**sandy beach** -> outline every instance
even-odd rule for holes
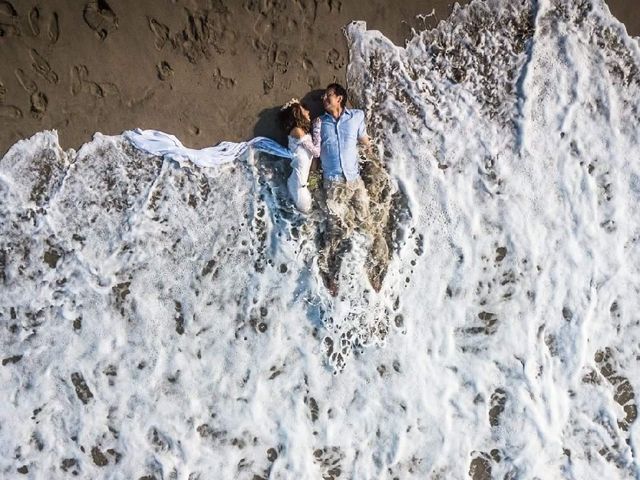
[[[273,115],[277,107],[293,96],[301,96],[334,80],[344,81],[348,59],[342,27],[353,19],[362,19],[400,44],[411,27],[422,28],[447,15],[450,9],[446,1],[427,2],[411,1],[398,5],[384,0],[370,1],[365,9],[356,1],[267,1],[175,0],[128,2],[123,0],[71,2],[56,0],[51,2],[33,1],[0,2],[0,80],[2,87],[0,117],[5,126],[0,134],[0,149],[3,153],[16,141],[45,129],[57,129],[63,146],[76,148],[90,139],[94,133],[116,134],[135,127],[160,129],[177,135],[186,145],[200,147],[226,140],[242,140],[257,134],[276,135]],[[433,9],[437,14],[420,22],[415,16]]]
[[[96,0],[79,2],[27,0],[0,2],[0,138],[0,151],[3,155],[14,142],[46,129],[57,129],[64,148],[76,148],[91,139],[94,133],[117,134],[132,128],[153,128],[176,134],[186,146],[203,147],[224,140],[243,140],[258,134],[281,138],[274,119],[278,107],[293,96],[302,96],[333,81],[344,82],[348,57],[342,27],[352,20],[365,20],[369,28],[378,29],[400,46],[412,28],[421,29],[432,27],[451,12],[452,4],[446,0],[393,2],[376,0],[364,4],[352,0],[280,1],[167,0],[157,1]],[[611,0],[612,12],[626,23],[630,34],[638,36],[640,24],[631,1]],[[434,12],[430,17],[416,18],[419,14]]]

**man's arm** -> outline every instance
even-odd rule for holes
[[[359,111],[362,117],[359,125],[357,134],[358,142],[362,147],[362,151],[367,159],[367,160],[375,159],[375,153],[370,139],[367,132],[366,127],[366,119],[363,111]]]
[[[364,136],[358,138],[358,143],[362,146],[361,151],[364,155],[367,161],[373,160],[377,158],[374,146],[371,141],[369,136],[365,134]]]

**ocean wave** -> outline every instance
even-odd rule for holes
[[[97,136],[77,152],[61,150],[55,132],[42,132],[13,146],[0,162],[0,318],[4,330],[0,424],[1,472],[58,478],[70,473],[93,478],[459,478],[634,478],[640,474],[636,452],[639,324],[636,318],[640,286],[639,223],[633,212],[640,195],[638,111],[640,50],[601,1],[488,1],[459,8],[435,29],[417,33],[403,49],[357,21],[346,28],[351,55],[347,78],[356,104],[367,111],[369,129],[383,161],[366,164],[363,175],[371,191],[378,230],[354,235],[340,267],[341,288],[336,299],[325,290],[318,267],[323,221],[321,207],[307,218],[297,213],[286,196],[287,163],[248,150],[234,163],[205,170],[143,154],[121,136]],[[371,237],[385,239],[385,262],[372,252]],[[369,280],[384,269],[379,292]]]

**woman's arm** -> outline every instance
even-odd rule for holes
[[[320,118],[321,117],[319,117],[314,120],[312,127],[312,137],[314,145],[316,145],[319,149],[321,142],[321,126],[322,122]]]
[[[314,121],[313,132],[313,139],[305,138],[302,140],[301,145],[314,157],[320,157],[320,130],[318,125],[316,133],[316,124]],[[303,138],[306,134],[304,130],[298,127],[293,128],[290,133],[293,138],[299,139]]]
[[[312,128],[312,137],[311,141],[306,140],[302,142],[304,147],[313,157],[319,157],[320,155],[321,136],[320,133],[321,126],[321,122],[320,118],[316,118],[313,123]]]
[[[319,157],[320,155],[320,145],[318,141],[317,145],[311,138],[310,140],[307,136],[302,142],[303,147],[314,157]]]

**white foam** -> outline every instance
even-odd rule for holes
[[[410,215],[399,222],[393,257],[380,294],[370,289],[364,276],[366,241],[358,242],[343,262],[341,294],[335,299],[326,292],[319,277],[313,228],[287,204],[284,170],[278,160],[247,155],[232,166],[213,170],[189,169],[139,153],[120,137],[97,137],[78,152],[62,152],[52,132],[16,144],[0,162],[1,288],[2,356],[0,402],[0,472],[10,478],[24,465],[34,478],[57,478],[75,470],[83,478],[307,478],[491,478],[554,478],[638,478],[635,392],[638,388],[640,226],[634,212],[640,195],[638,158],[639,48],[601,3],[488,1],[463,7],[434,31],[417,33],[404,50],[358,23],[347,30],[352,52],[348,81],[367,111],[370,129],[383,153],[396,188],[405,192]],[[339,376],[326,362],[323,337],[339,342],[348,322],[369,346],[352,352]],[[80,373],[92,396],[75,392]],[[368,335],[374,327],[390,328],[389,333]]]

